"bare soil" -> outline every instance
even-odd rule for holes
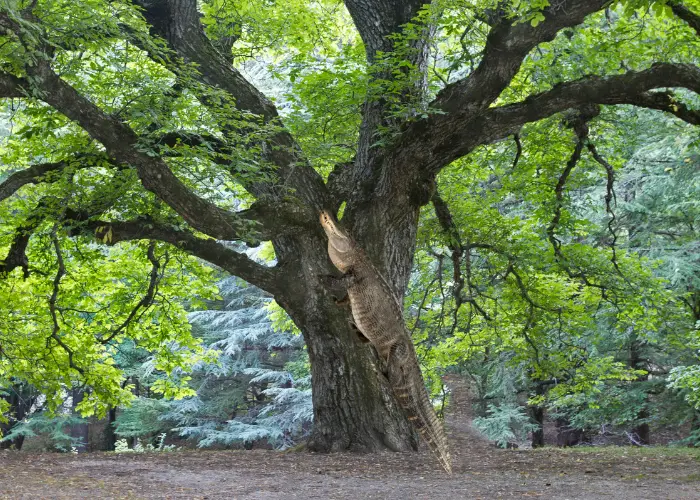
[[[341,453],[325,455],[302,452],[278,452],[267,450],[237,451],[182,451],[142,454],[89,453],[80,455],[39,454],[0,452],[0,499],[36,498],[91,499],[132,498],[136,499],[171,498],[204,499],[432,499],[485,499],[509,497],[538,497],[550,499],[596,498],[619,499],[700,499],[700,450],[661,448],[592,448],[582,449],[500,450],[484,440],[471,428],[468,396],[464,385],[455,382],[453,411],[446,417],[452,450],[454,474],[448,477],[426,450],[419,453],[387,453],[368,455]]]

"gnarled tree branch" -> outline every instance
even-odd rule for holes
[[[278,116],[275,106],[255,87],[251,84],[234,68],[212,44],[205,34],[201,23],[196,0],[134,0],[134,3],[142,7],[144,16],[152,28],[151,34],[163,38],[171,49],[187,63],[197,64],[203,83],[225,90],[235,99],[237,108],[262,116],[268,121]]]
[[[55,74],[45,61],[27,69],[41,95],[41,99],[69,118],[75,121],[96,140],[104,145],[109,155],[118,162],[131,165],[136,169],[144,187],[155,194],[177,212],[194,228],[215,238],[231,240],[249,238],[254,229],[265,237],[261,227],[251,227],[256,221],[247,220],[242,216],[224,210],[198,196],[188,188],[175,176],[163,159],[150,156],[138,149],[138,137],[128,125],[104,112]],[[0,74],[0,85],[10,86],[18,83],[15,78],[7,74]]]
[[[0,98],[22,98],[31,96],[31,86],[29,81],[25,78],[21,78],[5,73],[0,80]]]
[[[431,106],[445,111],[463,114],[486,108],[490,104],[494,102],[515,76],[527,54],[539,44],[552,40],[561,29],[579,24],[590,14],[603,9],[610,0],[563,0],[554,2],[542,12],[546,19],[534,27],[528,22],[514,23],[513,19],[504,17],[492,27],[488,35],[483,57],[476,70],[467,77],[452,84],[443,89]]]
[[[681,19],[687,23],[690,27],[694,29],[696,33],[700,36],[700,16],[691,10],[681,2],[676,0],[672,0],[668,2],[674,14]]]
[[[45,182],[50,175],[56,173],[61,172],[70,167],[77,169],[92,168],[96,160],[107,160],[107,156],[95,154],[96,155],[82,155],[67,159],[55,162],[36,164],[12,174],[4,181],[0,185],[0,202],[11,196],[23,186],[29,184],[37,184],[41,182]]]
[[[144,310],[141,315],[153,304],[158,284],[160,280],[159,271],[161,265],[155,254],[155,242],[150,242],[147,251],[147,257],[152,266],[149,275],[149,282],[147,290],[142,298],[131,311],[125,320],[99,341],[103,344],[107,344],[128,327],[134,320],[140,310]]]
[[[454,160],[467,154],[479,145],[492,143],[518,132],[523,125],[543,119],[568,109],[578,109],[595,104],[617,105],[628,104],[666,111],[692,124],[700,124],[700,111],[691,110],[679,102],[674,101],[671,95],[666,92],[656,93],[648,91],[653,89],[673,87],[685,88],[700,94],[700,68],[691,64],[658,63],[647,69],[608,77],[592,76],[558,84],[551,89],[532,96],[520,102],[488,109],[474,116],[461,117],[455,113],[433,115],[428,119],[417,122],[406,130],[395,148],[397,155],[405,155],[414,162],[420,162],[426,176],[433,175]]]
[[[618,237],[614,227],[616,219],[615,213],[613,209],[613,204],[616,204],[616,197],[614,187],[615,176],[613,167],[601,156],[592,142],[588,141],[587,148],[593,157],[606,171],[606,192],[605,199],[606,211],[610,216],[607,226],[612,239],[609,245],[612,253],[611,262],[615,268],[618,274],[622,276],[617,260],[617,249],[616,245]]]
[[[688,64],[658,63],[648,69],[640,71],[631,71],[621,75],[605,77],[589,76],[573,81],[558,84],[550,90],[534,95],[519,103],[493,108],[483,115],[483,124],[485,129],[489,129],[498,123],[512,131],[527,123],[542,119],[568,109],[578,109],[591,104],[604,104],[608,105],[627,104],[667,111],[694,124],[700,123],[700,112],[690,110],[678,102],[672,102],[668,93],[661,93],[662,99],[655,93],[648,92],[653,89],[672,87],[685,88],[700,94],[700,67]],[[484,139],[491,141],[506,137],[494,129],[495,134],[489,131]]]
[[[554,215],[547,228],[546,232],[555,254],[556,259],[563,265],[565,265],[565,260],[561,252],[561,243],[555,234],[561,219],[562,209],[564,202],[564,187],[571,173],[577,164],[581,156],[585,143],[586,135],[579,135],[573,152],[557,181],[554,191],[555,196]]]
[[[105,242],[112,245],[122,241],[141,240],[154,240],[168,243],[217,266],[274,295],[280,293],[282,284],[279,271],[275,268],[265,266],[257,263],[245,255],[235,251],[212,239],[201,238],[188,231],[181,231],[165,224],[144,219],[127,221],[114,221],[92,220],[76,226],[72,230],[73,234],[89,232],[102,241],[109,231],[111,237]]]
[[[431,199],[439,223],[448,238],[448,246],[451,251],[451,258],[453,266],[453,278],[454,284],[452,292],[455,302],[455,308],[453,312],[453,318],[452,333],[456,329],[457,323],[458,313],[461,306],[464,302],[471,304],[474,308],[482,317],[488,321],[492,319],[489,315],[478,303],[471,295],[472,287],[469,276],[470,272],[470,250],[474,247],[469,244],[463,246],[459,232],[447,204],[436,191]],[[467,276],[466,281],[462,274],[461,265],[462,256],[466,256],[467,268]],[[467,296],[463,292],[465,285],[469,286]]]
[[[258,89],[244,78],[215,47],[207,37],[201,23],[196,0],[135,0],[136,4],[143,8],[146,20],[152,27],[151,33],[164,39],[170,48],[187,63],[197,65],[199,82],[223,90],[233,97],[237,108],[263,117],[265,122],[279,125],[279,117],[276,107]],[[272,196],[279,199],[290,194],[283,187],[294,189],[294,195],[316,211],[329,206],[329,197],[321,177],[305,160],[298,145],[286,130],[281,130],[271,137],[264,151],[265,158],[278,167],[278,182],[273,185],[262,183],[246,186],[255,196]]]
[[[60,335],[60,326],[57,314],[57,303],[61,280],[66,273],[66,269],[56,231],[54,230],[50,237],[56,253],[58,269],[53,282],[53,288],[51,297],[49,299],[49,310],[53,324],[52,332],[47,340],[47,348],[52,338],[66,353],[68,358],[69,366],[82,375],[85,375],[85,369],[76,364],[74,360],[74,350],[64,342]]]
[[[0,259],[0,276],[7,274],[19,267],[23,268],[23,273],[26,278],[29,275],[28,262],[26,251],[33,228],[25,227],[21,227],[16,230],[15,236],[8,252],[4,259]]]
[[[26,251],[32,234],[44,220],[45,216],[44,211],[49,203],[45,198],[40,200],[36,207],[30,213],[24,222],[20,223],[15,232],[14,238],[10,246],[10,248],[5,258],[0,260],[0,276],[8,273],[20,266],[23,270],[23,274],[25,278],[29,276],[29,263]]]

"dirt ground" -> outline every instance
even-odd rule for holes
[[[596,498],[619,499],[700,499],[700,450],[661,448],[621,448],[514,450],[499,450],[479,437],[470,426],[469,405],[462,388],[455,387],[453,411],[446,420],[452,449],[454,474],[448,477],[426,451],[420,453],[363,455],[347,453],[324,455],[303,452],[285,453],[263,450],[241,451],[181,451],[145,454],[125,454],[95,453],[80,455],[34,454],[11,452],[0,452],[0,499],[44,498],[81,499],[132,498],[136,499],[169,498],[205,499],[282,499],[293,498],[316,499],[480,499],[523,497],[538,497],[550,499]]]

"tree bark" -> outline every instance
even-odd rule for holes
[[[361,345],[356,334],[349,328],[344,311],[329,309],[335,305],[314,307],[310,305],[302,318],[296,318],[297,324],[301,326],[307,344],[312,370],[313,401],[315,422],[312,436],[308,444],[309,450],[325,452],[346,450],[361,451],[374,451],[387,448],[394,451],[405,451],[416,449],[417,443],[409,424],[395,401],[391,390],[383,376],[377,373],[372,358],[376,358],[372,348],[367,345]]]
[[[384,376],[375,369],[377,356],[373,348],[359,341],[357,335],[349,326],[350,309],[334,303],[331,291],[325,289],[319,276],[337,273],[328,259],[325,239],[315,236],[284,242],[283,255],[297,254],[295,259],[284,259],[286,281],[281,292],[274,295],[275,299],[288,313],[303,334],[307,346],[311,366],[314,415],[314,428],[307,448],[324,452],[346,450],[371,451],[382,449],[401,451],[416,449],[416,439],[402,411],[396,402]]]

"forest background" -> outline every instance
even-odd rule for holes
[[[22,448],[27,437],[37,447],[66,451],[177,446],[290,448],[304,442],[312,450],[413,448],[416,441],[385,385],[375,378],[373,349],[358,342],[318,275],[331,273],[317,216],[321,207],[337,211],[403,300],[405,319],[438,410],[451,404],[445,374],[469,380],[480,430],[499,444],[543,445],[545,416],[558,423],[560,443],[593,442],[700,444],[700,100],[700,5],[693,1],[437,1],[431,2],[160,0],[3,1],[0,8],[0,95],[4,98],[0,155],[0,447]],[[389,445],[382,435],[402,436]]]

